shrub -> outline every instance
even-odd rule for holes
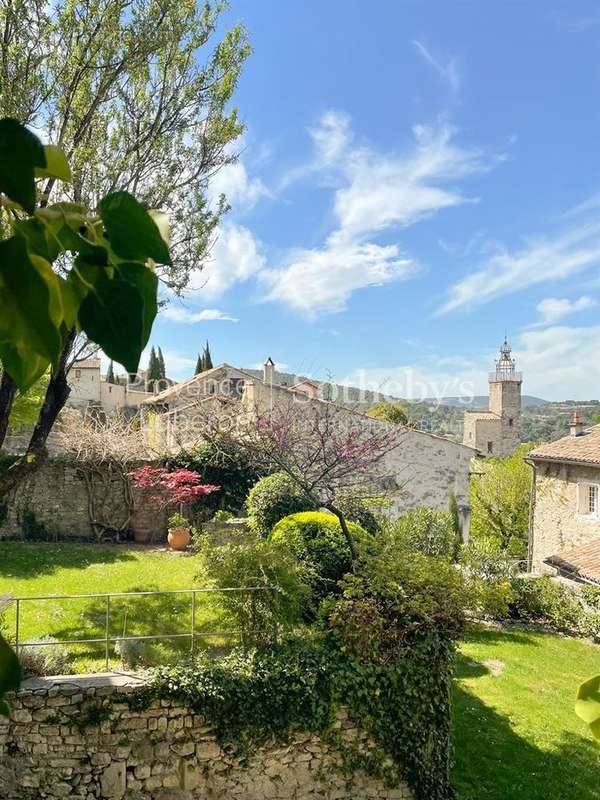
[[[472,577],[488,582],[495,581],[505,581],[511,578],[515,570],[513,562],[502,548],[497,540],[488,538],[482,538],[473,540],[461,548],[460,561]]]
[[[387,540],[392,546],[402,548],[409,552],[417,552],[425,555],[450,559],[454,557],[456,550],[456,536],[452,516],[449,512],[441,512],[423,507],[408,512],[389,526]]]
[[[368,501],[361,498],[350,495],[345,495],[336,501],[336,506],[348,521],[354,522],[370,534],[375,535],[380,531],[380,523],[376,513],[376,509],[378,504],[377,500]]]
[[[280,545],[263,539],[254,533],[240,534],[236,542],[217,547],[210,546],[205,540],[201,550],[203,576],[216,588],[222,589],[234,587],[248,590],[240,592],[224,592],[220,601],[227,618],[242,634],[243,644],[247,647],[252,644],[262,645],[275,639],[281,631],[290,629],[300,621],[310,591],[303,581],[301,571],[295,558]]]
[[[36,640],[36,644],[24,647],[18,652],[24,677],[40,677],[54,675],[67,674],[71,672],[70,656],[66,648],[59,644],[51,644],[58,642],[54,637],[46,636]]]
[[[214,513],[213,518],[212,516],[213,521],[222,522],[226,522],[234,518],[234,514],[232,512],[225,509],[219,509]]]
[[[318,602],[331,593],[337,593],[339,580],[352,568],[352,560],[350,548],[343,533],[338,518],[329,513],[309,511],[290,515],[279,521],[273,529],[270,540],[286,549],[295,556],[304,567],[306,578],[311,587],[313,601]],[[347,522],[348,528],[358,548],[364,551],[374,544],[374,539],[355,523]]]
[[[243,450],[234,446],[233,442],[223,438],[223,441],[204,442],[192,451],[183,451],[171,462],[172,466],[182,467],[200,473],[206,482],[220,486],[220,491],[204,498],[202,503],[193,508],[194,514],[198,513],[208,519],[215,510],[222,509],[237,514],[244,508],[245,500],[252,486],[262,477],[262,473],[253,465]]]
[[[292,479],[282,471],[261,479],[253,486],[248,495],[246,502],[249,526],[254,532],[266,538],[271,532],[274,526],[283,518],[298,512],[314,510],[314,506],[300,491]]]
[[[587,584],[582,586],[582,598],[587,605],[596,611],[600,611],[600,586],[588,585]]]
[[[571,630],[579,628],[584,622],[585,615],[581,604],[572,591],[563,585],[551,580],[548,576],[536,577],[519,577],[512,580],[512,587],[515,595],[510,609],[511,615],[520,619],[546,622],[561,630]]]

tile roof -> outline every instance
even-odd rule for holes
[[[598,582],[600,582],[600,538],[588,543],[568,550],[562,551],[546,559],[546,563],[557,568],[562,571],[568,576],[573,577],[577,576]]]
[[[553,442],[542,444],[529,453],[529,457],[534,460],[540,460],[578,462],[584,464],[600,465],[600,425],[596,425],[577,436],[567,436]]]

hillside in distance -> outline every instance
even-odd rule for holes
[[[463,397],[447,397],[441,398],[438,402],[446,406],[459,407],[465,409],[476,409],[488,407],[488,395],[483,396]],[[540,406],[548,402],[540,398],[528,395],[522,395],[522,402],[523,408],[531,406]],[[434,398],[428,398],[424,401],[430,403],[436,402]]]

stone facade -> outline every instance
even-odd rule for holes
[[[107,413],[125,409],[136,409],[145,399],[152,397],[152,393],[146,392],[142,383],[135,389],[122,383],[115,384],[109,383],[101,373],[101,362],[99,358],[90,358],[75,363],[68,376],[68,382],[71,389],[67,404],[79,408],[84,408],[91,404],[100,407]]]
[[[80,476],[74,463],[63,458],[47,460],[9,495],[2,507],[0,518],[0,538],[34,537],[48,539],[93,539],[94,535],[89,521],[88,498],[85,484]],[[164,540],[166,533],[166,514],[157,509],[155,504],[148,503],[144,497],[137,496],[134,489],[136,504],[135,523],[141,527],[147,527],[154,535],[156,542]],[[123,487],[115,481],[112,502],[119,503]]]
[[[581,488],[591,484],[600,484],[600,466],[544,462],[540,461],[536,466],[535,503],[530,534],[530,549],[531,569],[536,572],[547,571],[544,561],[559,552],[590,543],[600,538],[600,516],[584,512],[580,494]]]
[[[273,743],[257,751],[248,761],[242,761],[222,750],[201,714],[196,714],[170,700],[155,700],[144,710],[131,710],[126,698],[140,688],[141,680],[110,674],[103,675],[39,679],[26,682],[18,695],[7,698],[12,708],[10,720],[0,717],[0,800],[28,800],[70,798],[77,800],[121,799],[130,800],[270,800],[409,800],[413,796],[405,785],[390,789],[380,781],[360,772],[351,777],[341,774],[341,754],[314,734],[297,732],[286,746]],[[373,745],[340,710],[336,724],[342,739],[367,754]]]

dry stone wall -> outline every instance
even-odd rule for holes
[[[311,733],[297,733],[288,744],[264,747],[243,761],[222,750],[202,715],[193,713],[171,700],[156,700],[143,710],[134,710],[127,700],[144,685],[139,679],[113,674],[102,675],[38,679],[26,682],[18,695],[7,698],[12,708],[11,720],[0,718],[0,800],[28,800],[70,798],[77,800],[121,799],[130,800],[269,800],[410,800],[412,795],[406,786],[389,788],[381,781],[361,773],[349,777],[343,774],[341,753]],[[368,753],[371,744],[341,710],[336,721],[342,740]]]

